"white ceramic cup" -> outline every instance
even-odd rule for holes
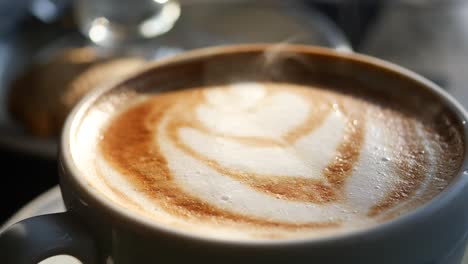
[[[94,91],[83,99],[70,115],[63,130],[61,141],[59,171],[63,196],[68,212],[36,217],[19,222],[0,235],[0,262],[5,263],[35,263],[51,255],[66,254],[75,256],[85,263],[114,263],[119,264],[142,263],[324,263],[373,264],[377,263],[446,264],[459,264],[466,245],[468,226],[468,175],[462,173],[467,166],[465,153],[464,163],[458,175],[447,188],[426,204],[405,215],[368,229],[342,235],[334,235],[322,238],[299,239],[292,241],[226,241],[192,235],[131,212],[112,202],[98,191],[90,187],[73,161],[70,141],[82,119],[86,118],[86,111],[96,100],[117,89],[135,86],[142,92],[151,87],[181,88],[201,84],[204,70],[214,66],[220,70],[220,79],[241,76],[246,79],[255,78],[243,65],[276,46],[268,45],[240,45],[228,47],[216,47],[190,52],[156,63],[145,70],[119,83]],[[397,66],[371,57],[308,46],[282,45],[279,54],[298,55],[309,64],[316,67],[299,69],[301,64],[291,64],[285,59],[286,70],[299,67],[297,71],[283,73],[283,78],[304,74],[313,77],[320,72],[348,76],[363,76],[363,81],[374,83],[375,89],[390,87],[404,87],[410,91],[429,98],[449,109],[464,132],[463,139],[466,143],[468,129],[464,126],[467,114],[460,104],[433,83],[414,73]]]

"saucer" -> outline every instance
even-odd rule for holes
[[[27,218],[34,216],[63,212],[66,211],[59,186],[58,185],[43,193],[34,199],[24,206],[19,210],[3,224],[0,227],[0,233],[7,227],[15,223]]]
[[[62,199],[61,192],[59,186],[57,186],[40,195],[30,202],[24,206],[18,211],[0,227],[0,233],[7,227],[21,220],[35,216],[54,213],[64,212],[66,210]],[[73,257],[65,255],[58,255],[60,256],[55,256],[42,261],[38,264],[77,264],[82,263]]]
[[[39,196],[27,204],[23,207],[6,222],[0,227],[0,233],[7,227],[17,222],[30,217],[46,214],[62,212],[66,211],[59,186],[56,186],[44,193]],[[75,264],[82,263],[70,256],[61,255],[54,257],[50,258],[39,263],[40,264]],[[468,264],[468,248],[465,255],[461,264]]]

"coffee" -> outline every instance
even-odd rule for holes
[[[464,149],[460,129],[447,109],[426,99],[427,95],[411,91],[420,97],[402,93],[403,100],[395,100],[395,95],[372,91],[346,76],[345,82],[329,79],[324,82],[293,82],[260,80],[228,81],[165,91],[152,89],[148,83],[129,85],[103,96],[89,108],[71,143],[74,160],[78,168],[83,171],[90,185],[109,198],[132,212],[145,216],[164,226],[204,236],[222,239],[292,239],[300,237],[319,237],[372,227],[406,213],[424,204],[447,187],[460,168]]]

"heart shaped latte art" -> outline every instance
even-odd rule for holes
[[[194,107],[187,111],[185,104],[176,106],[167,115],[169,120],[162,125],[171,142],[186,154],[196,159],[221,174],[240,181],[258,191],[286,200],[321,203],[333,201],[339,198],[341,189],[359,155],[363,139],[363,127],[365,123],[359,114],[354,114],[341,110],[337,101],[311,92],[305,93],[293,90],[286,91],[272,87],[268,89],[258,84],[239,84],[223,89],[212,89],[200,92],[200,95],[192,97],[193,102],[188,103]],[[325,132],[336,129],[340,132],[331,135]],[[334,153],[334,157],[323,155],[325,153]]]
[[[234,83],[223,86],[196,88],[153,95],[146,95],[110,120],[103,133],[98,146],[104,160],[98,162],[101,178],[117,197],[141,211],[149,211],[148,203],[156,205],[155,210],[189,222],[222,225],[229,223],[236,231],[246,227],[289,230],[316,229],[330,229],[374,222],[374,218],[384,219],[398,213],[417,196],[423,194],[431,175],[437,175],[439,168],[435,158],[441,150],[422,124],[415,119],[365,99],[348,94],[317,87],[278,83]],[[131,188],[118,188],[109,178],[114,170],[120,175]],[[129,193],[144,194],[141,198]]]

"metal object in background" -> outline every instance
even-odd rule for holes
[[[136,1],[120,0],[74,0],[74,7],[75,19],[81,32],[93,42],[99,45],[106,46],[119,46],[143,38],[151,38],[165,33],[171,29],[179,17],[180,13],[180,4],[174,0],[140,0]]]
[[[156,59],[186,50],[208,46],[250,42],[286,42],[301,43],[336,48],[342,50],[351,50],[350,46],[339,29],[326,17],[318,12],[297,6],[266,4],[232,1],[226,4],[217,4],[210,1],[205,3],[182,5],[183,14],[172,30],[150,41],[146,42],[144,46],[128,46],[124,51],[133,55],[142,55],[151,59]],[[8,98],[9,82],[29,65],[34,62],[40,62],[60,49],[86,45],[86,41],[76,32],[65,32],[56,26],[36,23],[31,25],[25,30],[18,31],[16,35],[5,39],[0,39],[0,147],[9,149],[49,159],[55,159],[57,146],[55,139],[42,139],[28,135],[20,125],[12,119],[6,107]]]

